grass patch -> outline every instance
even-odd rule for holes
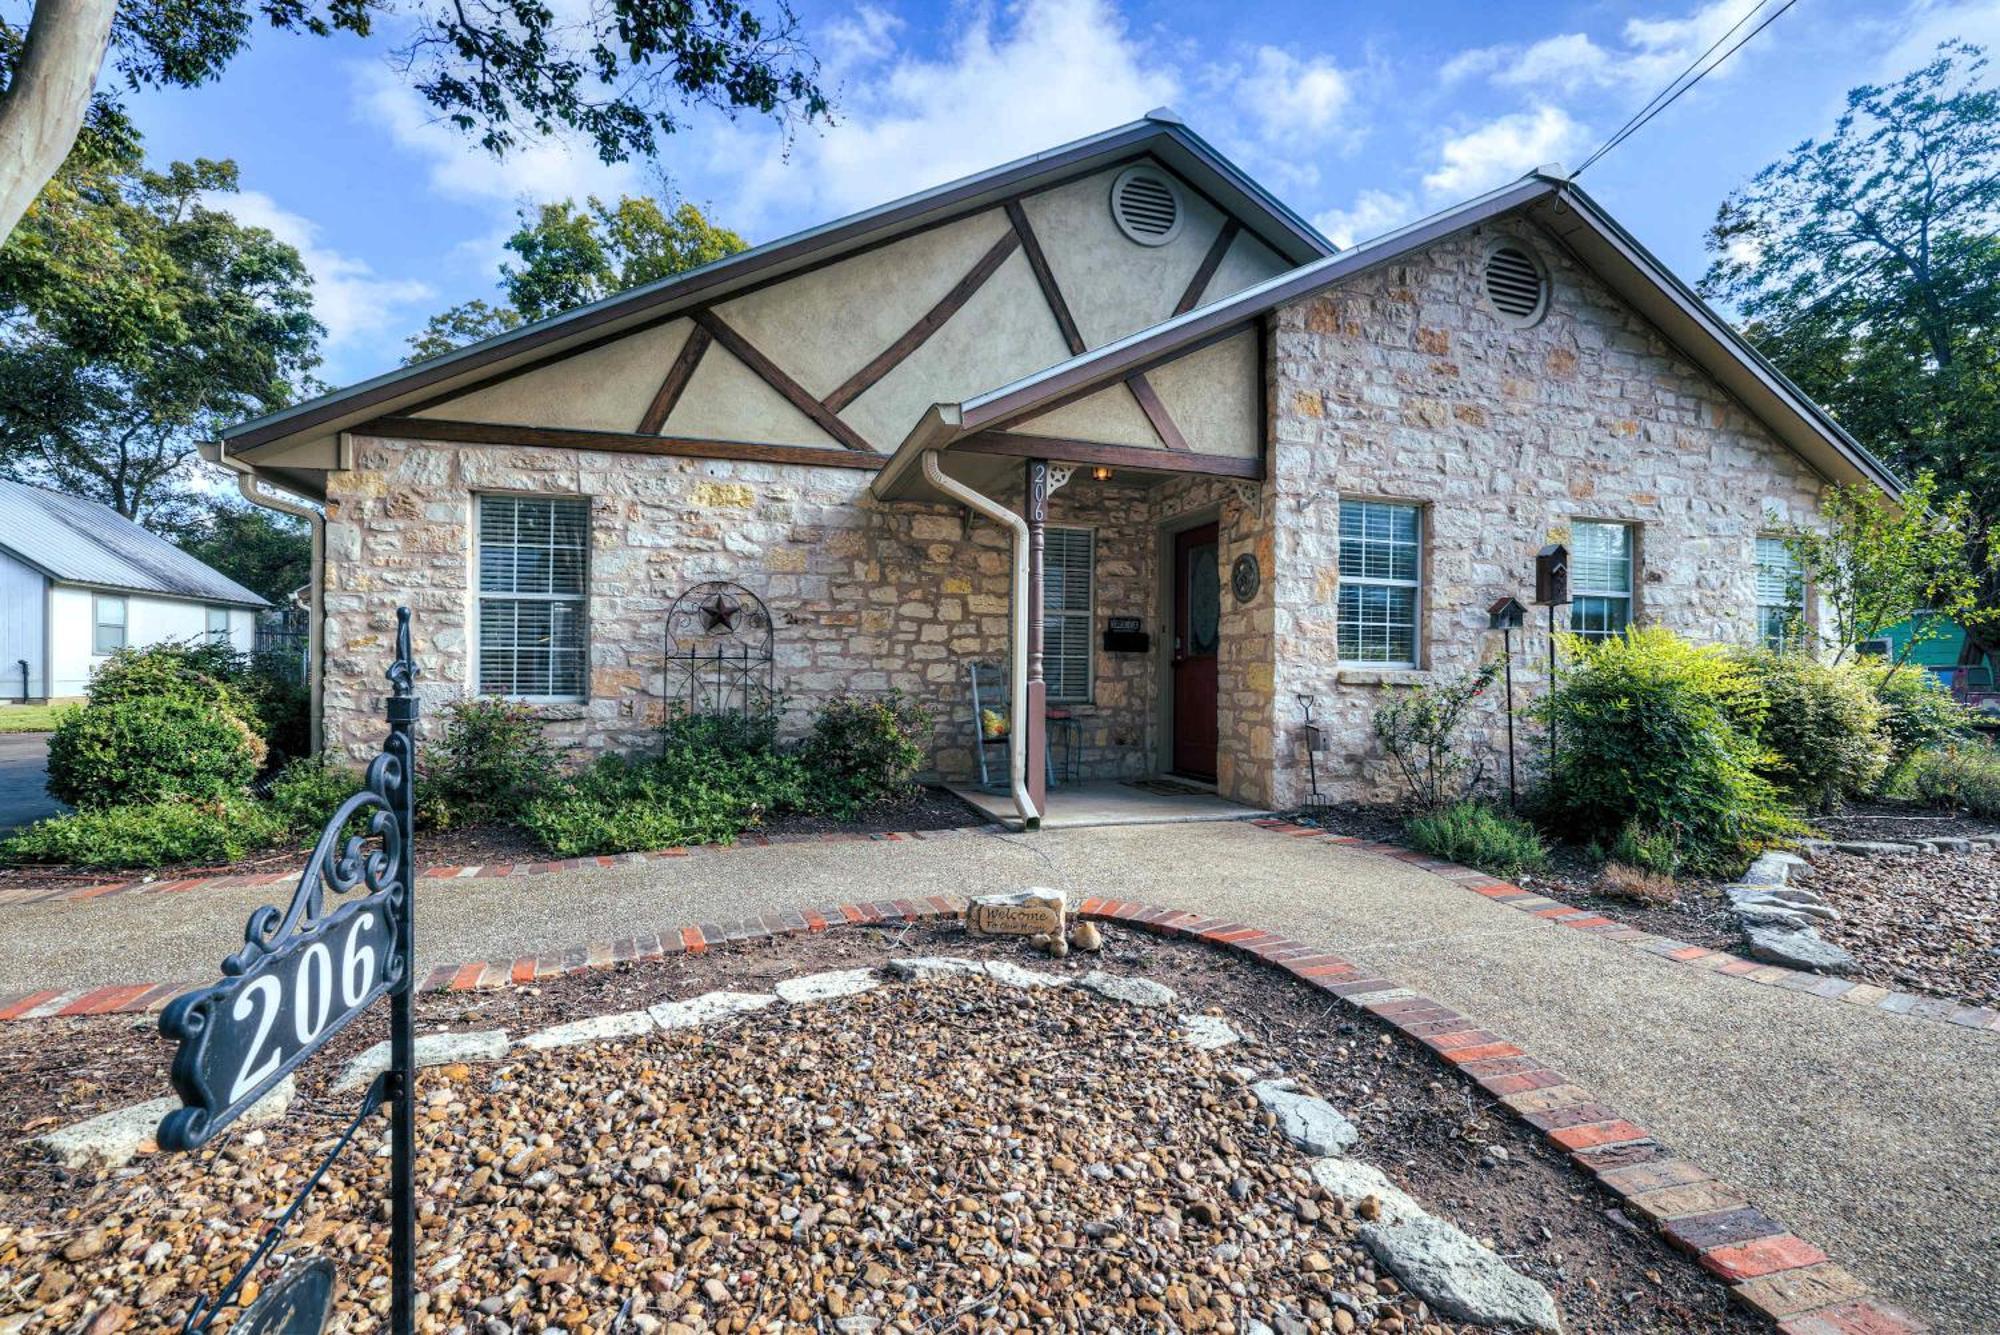
[[[25,704],[0,704],[0,734],[50,732],[54,730],[61,714],[75,707],[73,703],[48,703],[39,705]]]
[[[1412,819],[1405,826],[1405,836],[1411,846],[1430,855],[1469,866],[1503,878],[1541,869],[1547,864],[1547,851],[1538,832],[1526,821],[1475,802],[1464,801]]]

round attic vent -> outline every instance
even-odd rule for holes
[[[1132,241],[1145,246],[1162,246],[1173,240],[1181,229],[1184,213],[1179,192],[1171,180],[1161,173],[1148,167],[1133,167],[1121,172],[1114,181],[1111,192],[1111,210],[1118,227]]]
[[[1509,323],[1523,327],[1535,324],[1545,311],[1548,293],[1548,280],[1539,260],[1523,246],[1510,241],[1494,243],[1487,253],[1483,271],[1484,294],[1494,311]]]

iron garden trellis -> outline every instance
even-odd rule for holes
[[[759,714],[775,709],[773,622],[764,602],[742,585],[717,580],[696,584],[678,596],[668,612],[665,639],[666,698],[693,715],[716,713]]]
[[[390,1061],[335,1144],[214,1301],[197,1298],[183,1325],[184,1335],[205,1332],[272,1251],[315,1187],[367,1118],[386,1105],[391,1114],[391,1332],[412,1335],[415,1313],[414,1069],[413,833],[416,726],[420,714],[408,608],[399,610],[395,659],[389,668],[388,739],[367,769],[361,790],[346,800],[326,824],[286,909],[263,906],[248,919],[243,947],[223,962],[220,982],[179,998],[161,1014],[161,1032],[179,1043],[170,1077],[184,1104],[163,1118],[156,1139],[162,1151],[190,1151],[205,1145],[377,1001],[388,996],[391,1006]],[[333,1267],[323,1258],[290,1268],[233,1327],[238,1331],[318,1334],[334,1294]],[[363,833],[345,832],[355,819],[366,819]]]

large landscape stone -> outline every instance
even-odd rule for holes
[[[780,999],[791,1005],[809,1004],[864,993],[880,986],[880,979],[873,969],[857,968],[822,972],[789,979],[777,983],[773,990]]]
[[[1092,970],[1081,979],[1077,985],[1107,998],[1135,1005],[1153,1007],[1167,1007],[1176,1004],[1177,995],[1171,988],[1155,981],[1112,974],[1099,970]]]
[[[150,1146],[162,1118],[182,1106],[180,1098],[168,1096],[116,1109],[37,1137],[33,1143],[46,1149],[68,1168],[79,1169],[94,1165],[103,1168],[119,1167]],[[296,1080],[288,1075],[241,1115],[232,1126],[240,1127],[271,1120],[285,1113],[296,1095]]]
[[[1846,950],[1823,939],[1814,928],[1788,929],[1778,926],[1750,925],[1746,932],[1751,953],[1756,958],[1787,967],[1833,973],[1845,972],[1857,962]]]
[[[975,933],[1031,936],[1041,934],[1062,935],[1066,924],[1066,901],[1062,891],[1043,887],[1032,887],[1019,891],[985,895],[975,898],[967,909],[965,921],[969,930]]]
[[[1276,1115],[1279,1129],[1295,1146],[1316,1157],[1341,1155],[1360,1141],[1359,1131],[1324,1099],[1298,1091],[1289,1080],[1256,1082],[1251,1091],[1265,1107]]]
[[[648,1010],[651,1017],[661,1029],[677,1029],[697,1026],[763,1008],[778,1003],[779,997],[773,993],[750,994],[725,991],[715,991],[681,1001],[658,1004]]]
[[[890,959],[884,966],[893,977],[909,981],[928,981],[947,976],[976,974],[986,971],[980,962],[971,958],[952,956],[920,956]]]
[[[1322,1158],[1313,1163],[1310,1170],[1316,1182],[1331,1195],[1352,1207],[1358,1207],[1371,1196],[1377,1200],[1378,1220],[1390,1221],[1421,1216],[1427,1213],[1417,1202],[1372,1165],[1346,1158]]]
[[[595,1016],[556,1025],[527,1035],[517,1040],[517,1047],[538,1050],[632,1037],[650,1032],[657,1026],[647,1011],[631,1011]]]
[[[1068,986],[1071,980],[1066,976],[1045,971],[1030,969],[1008,961],[988,961],[985,965],[985,972],[997,982],[1007,986],[1027,989]]]
[[[1363,1224],[1359,1237],[1365,1246],[1409,1288],[1437,1311],[1455,1319],[1489,1325],[1505,1325],[1552,1332],[1561,1330],[1560,1317],[1553,1298],[1543,1286],[1521,1275],[1450,1223],[1424,1214]]]
[[[1189,1014],[1181,1017],[1180,1023],[1186,1041],[1197,1050],[1214,1051],[1243,1041],[1244,1034],[1223,1017],[1200,1014]]]
[[[421,1035],[415,1039],[414,1054],[418,1068],[462,1062],[493,1062],[504,1058],[509,1045],[509,1035],[503,1030]],[[352,1059],[333,1088],[335,1093],[364,1087],[389,1066],[391,1044],[385,1039]]]

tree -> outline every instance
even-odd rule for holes
[[[1947,41],[1933,60],[1893,85],[1854,88],[1830,138],[1804,142],[1724,202],[1706,240],[1714,259],[1701,285],[1704,295],[1737,303],[1751,340],[1850,431],[1904,473],[1931,472],[1941,493],[1967,493],[1967,556],[1979,578],[1979,606],[2000,609],[2000,574],[1992,566],[2000,524],[2000,239],[2000,95],[1983,85],[1984,54],[1977,46]]]
[[[523,133],[539,136],[563,126],[586,135],[606,162],[656,155],[660,139],[681,129],[683,108],[698,105],[777,116],[788,123],[826,118],[830,102],[817,84],[817,65],[798,39],[797,18],[782,0],[768,17],[743,0],[595,0],[558,10],[538,0],[491,0],[433,5],[416,0],[60,0],[35,0],[26,33],[0,22],[0,237],[10,233],[37,194],[59,169],[87,113],[107,56],[117,78],[103,83],[126,88],[198,86],[216,79],[248,42],[260,16],[272,29],[326,36],[338,32],[369,36],[379,15],[407,19],[415,35],[393,53],[399,66],[438,115],[498,154],[515,146]]]
[[[520,211],[520,225],[505,245],[520,261],[501,265],[500,284],[508,304],[496,307],[476,298],[432,317],[422,332],[409,340],[412,363],[617,293],[710,263],[747,248],[739,234],[713,224],[696,205],[682,200],[669,209],[653,198],[626,196],[612,207],[591,196],[580,209],[571,199]]]
[[[282,406],[309,384],[321,328],[312,317],[309,276],[297,252],[262,229],[244,226],[210,202],[236,189],[235,164],[201,159],[156,172],[146,169],[136,135],[118,114],[98,114],[63,169],[0,251],[0,470],[105,503],[128,517],[162,526],[184,521],[195,512],[188,464],[196,443],[242,417]]]
[[[183,550],[280,607],[288,604],[293,594],[311,579],[311,539],[303,520],[269,510],[218,499],[194,525],[172,536]]]
[[[1943,499],[1931,474],[1919,473],[1898,504],[1891,504],[1873,487],[1834,486],[1820,505],[1823,528],[1793,528],[1786,543],[1798,561],[1802,585],[1821,596],[1831,615],[1831,624],[1820,629],[1836,664],[1867,641],[1883,638],[1890,628],[1909,619],[1912,628],[1890,666],[1891,673],[1907,661],[1919,643],[1942,634],[1953,621],[1977,627],[1987,619],[1977,608],[1977,580],[1966,553],[1969,504],[1962,494]]]

